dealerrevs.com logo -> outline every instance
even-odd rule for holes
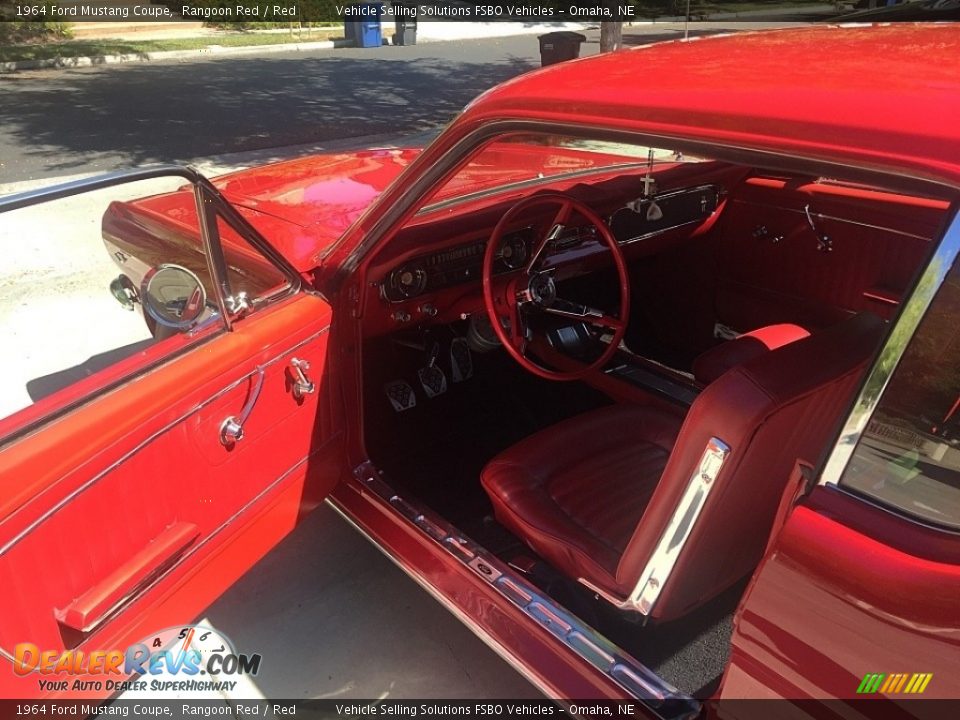
[[[206,691],[229,691],[235,687],[236,681],[223,678],[258,674],[262,655],[237,653],[230,639],[212,628],[195,625],[167,629],[123,649],[93,650],[43,650],[31,642],[15,645],[13,670],[18,675],[38,674],[39,689],[52,692],[95,691],[123,692],[130,691],[179,692]]]

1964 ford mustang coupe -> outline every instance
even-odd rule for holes
[[[85,336],[108,337],[118,318],[133,318],[144,335],[136,344],[100,348],[94,362],[27,381],[30,396],[0,421],[0,693],[37,693],[36,682],[11,670],[19,642],[62,651],[125,646],[158,629],[190,621],[318,504],[325,500],[541,689],[554,698],[632,698],[660,717],[696,715],[704,698],[960,697],[960,373],[957,354],[960,325],[960,121],[960,37],[953,27],[821,27],[669,43],[563,64],[519,77],[477,98],[429,148],[315,156],[207,180],[187,168],[146,169],[3,199],[3,219],[88,193],[113,195],[96,229],[115,267],[103,315],[83,317]],[[176,179],[171,192],[127,195],[126,183]],[[20,352],[21,332],[5,339],[5,352]]]

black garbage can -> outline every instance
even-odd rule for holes
[[[393,43],[400,46],[416,45],[417,27],[417,22],[415,14],[417,6],[404,4],[394,3],[395,21],[395,32]]]
[[[582,34],[570,31],[556,31],[539,36],[541,60],[541,67],[573,59],[578,58],[581,44],[586,41],[586,37]]]

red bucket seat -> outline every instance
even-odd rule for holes
[[[497,519],[558,570],[590,587],[612,602],[662,621],[680,616],[713,597],[752,571],[761,557],[786,483],[798,458],[816,464],[833,435],[883,334],[883,322],[872,314],[861,314],[830,328],[762,354],[723,373],[700,394],[683,421],[653,407],[617,405],[574,417],[530,436],[491,460],[482,472],[482,483],[492,501]]]

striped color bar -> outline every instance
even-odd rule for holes
[[[857,690],[857,694],[920,694],[924,692],[933,677],[933,673],[866,673]]]

